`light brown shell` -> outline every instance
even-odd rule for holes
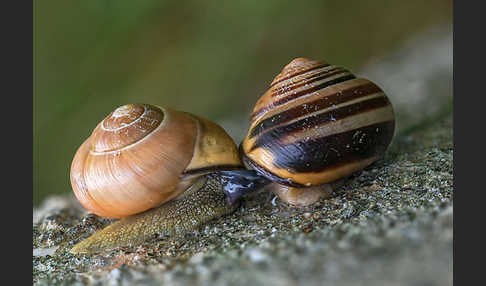
[[[240,146],[245,164],[270,179],[285,185],[301,188],[319,185],[337,180],[350,175],[374,162],[385,152],[393,137],[395,122],[392,105],[382,89],[369,80],[356,77],[346,69],[320,61],[297,58],[288,63],[274,79],[269,88],[256,103],[251,118],[251,123],[248,133]]]
[[[119,218],[142,212],[159,205],[177,196],[189,187],[195,177],[213,170],[221,168],[229,169],[241,167],[241,162],[238,155],[236,145],[228,134],[219,126],[205,119],[186,113],[162,107],[145,104],[130,104],[119,107],[98,124],[92,133],[77,150],[71,166],[71,182],[74,193],[84,207],[95,214],[110,218]]]

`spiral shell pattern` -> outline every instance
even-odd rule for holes
[[[320,61],[309,60],[304,58],[295,58],[275,78],[268,89],[258,101],[251,116],[251,125],[247,135],[240,146],[245,164],[268,178],[283,184],[296,187],[307,187],[335,181],[369,165],[382,155],[390,143],[393,136],[395,123],[392,105],[383,90],[369,80],[356,77],[346,69]]]

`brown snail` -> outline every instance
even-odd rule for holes
[[[110,218],[120,218],[142,212],[168,201],[184,192],[188,187],[192,185],[198,176],[215,170],[241,168],[241,162],[238,156],[234,142],[221,127],[207,120],[190,114],[152,105],[130,104],[119,107],[98,124],[88,139],[83,143],[74,156],[71,169],[71,181],[74,193],[84,207],[97,215]]]
[[[346,70],[323,62],[297,58],[287,65],[273,81],[270,88],[257,103],[251,117],[251,125],[247,135],[238,149],[227,133],[215,123],[193,115],[157,106],[134,104],[119,107],[104,119],[77,151],[71,167],[71,182],[76,196],[88,210],[101,216],[121,219],[74,246],[72,253],[95,252],[124,245],[134,245],[158,234],[174,234],[186,232],[210,220],[234,211],[240,196],[269,184],[284,201],[297,205],[313,204],[323,193],[329,192],[329,185],[369,165],[382,155],[391,141],[394,130],[394,116],[391,104],[381,89],[370,81],[356,78]]]
[[[108,115],[94,130],[76,152],[71,167],[71,183],[76,197],[86,209],[100,216],[121,219],[74,246],[71,253],[94,252],[128,244],[137,244],[154,235],[161,234],[172,234],[183,232],[212,219],[233,211],[237,205],[237,198],[229,194],[225,195],[222,189],[225,185],[221,176],[211,175],[218,170],[242,170],[241,175],[245,173],[239,157],[236,145],[228,134],[217,124],[191,114],[162,107],[145,104],[130,104],[119,107]],[[226,188],[228,193],[233,188]]]

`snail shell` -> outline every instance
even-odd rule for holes
[[[251,116],[251,124],[249,130],[240,147],[244,163],[269,179],[290,187],[300,188],[316,186],[335,181],[350,175],[376,161],[385,151],[393,137],[395,124],[393,108],[389,100],[381,88],[369,80],[356,77],[345,69],[324,62],[300,58],[296,58],[287,65],[283,69],[274,79],[269,88],[257,102]]]
[[[84,141],[75,154],[71,167],[71,183],[76,197],[86,209],[100,216],[111,218],[121,218],[145,211],[170,200],[184,192],[198,176],[215,170],[237,168],[241,165],[236,146],[230,136],[219,126],[207,120],[188,113],[177,111],[167,108],[145,104],[129,104],[117,108],[98,124],[89,138]]]

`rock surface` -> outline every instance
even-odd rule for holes
[[[329,198],[307,208],[293,208],[282,203],[267,192],[260,192],[246,198],[235,213],[219,219],[184,237],[155,239],[135,248],[126,248],[91,256],[75,256],[68,253],[73,244],[109,224],[111,220],[100,218],[84,211],[72,195],[51,197],[33,212],[33,285],[230,285],[452,285],[453,194],[452,83],[452,31],[450,26],[432,30],[390,55],[373,61],[357,74],[379,83],[387,93],[394,106],[397,117],[397,129],[394,140],[384,158],[353,176]],[[238,143],[247,126],[241,125],[246,120],[235,120],[222,123]]]

